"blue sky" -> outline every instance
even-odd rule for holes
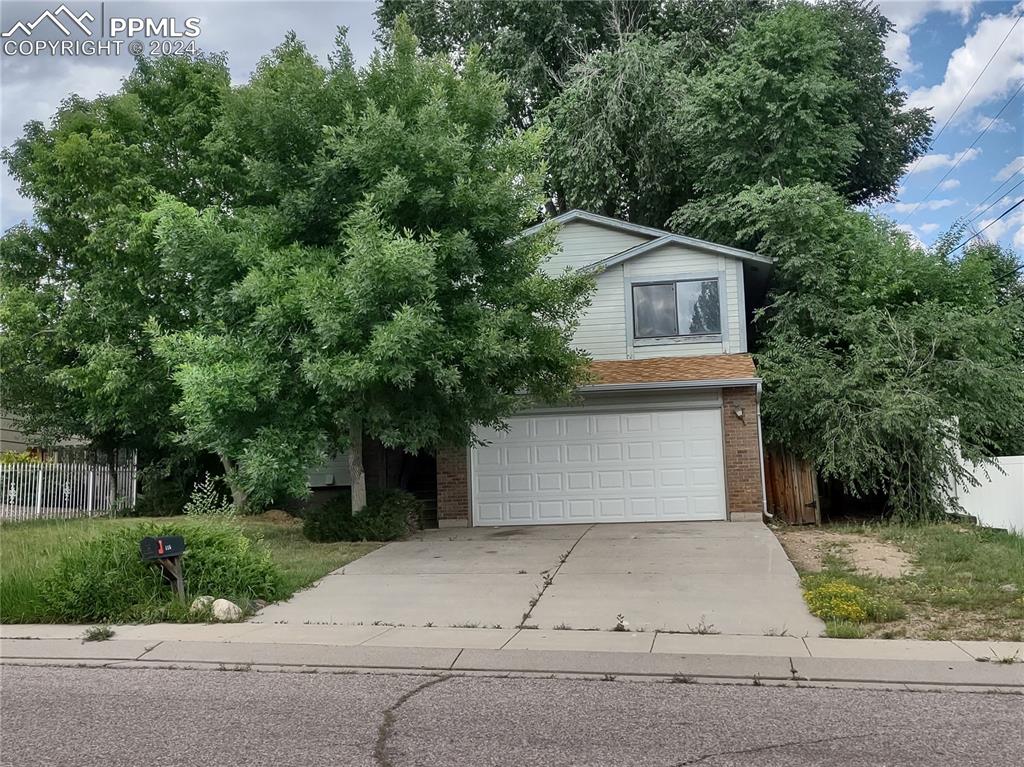
[[[999,221],[992,221],[1024,194],[1024,158],[1024,91],[1008,103],[1008,99],[1024,81],[1024,20],[1008,35],[1015,20],[1024,13],[1024,2],[978,2],[974,0],[883,0],[880,7],[898,27],[888,44],[888,53],[903,69],[902,82],[912,105],[933,108],[937,131],[949,120],[927,155],[904,177],[897,202],[876,207],[876,211],[890,217],[927,245],[960,218],[974,219],[971,232],[987,226],[985,234],[1024,253],[1024,205]],[[335,25],[348,25],[356,59],[364,63],[374,48],[372,2],[175,2],[136,2],[105,2],[105,16],[200,17],[202,30],[199,41],[205,49],[227,51],[234,81],[244,82],[259,56],[278,43],[287,29],[294,29],[316,54],[323,56],[331,49]],[[22,124],[31,119],[47,120],[64,96],[74,92],[86,97],[115,91],[132,64],[126,52],[122,56],[68,57],[0,57],[0,142],[6,147],[20,135]],[[31,216],[31,204],[20,196],[6,172],[0,179],[0,224],[4,229]],[[0,26],[5,31],[18,19],[31,20],[52,4],[4,1],[0,9]],[[100,3],[67,3],[76,14],[88,9],[99,19]],[[980,133],[1002,107],[1002,116],[978,139]]]
[[[1024,81],[1024,21],[1012,25],[1024,12],[1024,2],[935,2],[881,2],[882,9],[897,26],[897,33],[890,38],[887,52],[903,69],[902,84],[913,106],[931,107],[936,120],[933,144],[926,156],[903,178],[897,203],[877,206],[876,210],[891,218],[928,245],[960,218],[974,219],[969,233],[988,226],[983,234],[1024,253],[1024,205],[996,223],[996,217],[1024,196],[1024,167],[1024,90],[1009,100]]]

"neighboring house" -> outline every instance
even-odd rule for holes
[[[5,452],[11,452],[18,453],[26,451],[29,447],[34,445],[33,440],[22,432],[18,426],[12,418],[0,411],[0,453]]]
[[[769,257],[577,210],[555,217],[561,249],[544,266],[549,273],[562,273],[566,268],[595,270],[597,289],[575,335],[575,346],[591,354],[594,382],[579,389],[579,402],[571,407],[531,409],[508,419],[509,431],[480,430],[483,446],[437,453],[438,522],[442,526],[469,526],[696,520],[760,520],[765,507],[759,406],[760,384],[747,345],[747,323],[752,310],[763,297],[771,262]]]

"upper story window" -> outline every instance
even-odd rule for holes
[[[653,338],[721,334],[721,321],[718,279],[702,279],[632,284],[634,338]]]

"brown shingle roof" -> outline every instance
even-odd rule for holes
[[[731,354],[657,358],[633,360],[595,361],[590,364],[594,379],[592,385],[614,385],[681,381],[692,382],[705,380],[712,381],[756,378],[756,373],[752,357],[746,354]]]

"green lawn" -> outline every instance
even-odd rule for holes
[[[90,519],[36,521],[0,524],[0,623],[50,622],[38,602],[38,584],[64,550],[111,527],[138,524],[144,520],[129,518],[96,518]],[[379,547],[380,543],[311,543],[303,537],[300,523],[276,513],[272,515],[237,517],[238,521],[246,532],[261,536],[270,548],[273,557],[283,573],[289,594],[304,588],[327,573],[352,561]],[[189,523],[185,517],[174,517],[174,521]],[[145,520],[159,522],[159,518]]]
[[[890,543],[911,555],[912,571],[898,578],[884,578],[859,572],[848,548],[841,545],[826,546],[820,571],[800,570],[805,590],[834,582],[847,583],[864,589],[868,606],[868,618],[862,622],[835,621],[827,624],[831,636],[897,638],[1024,641],[1024,536],[954,522],[913,526],[885,525],[830,525],[823,530],[868,537]]]

